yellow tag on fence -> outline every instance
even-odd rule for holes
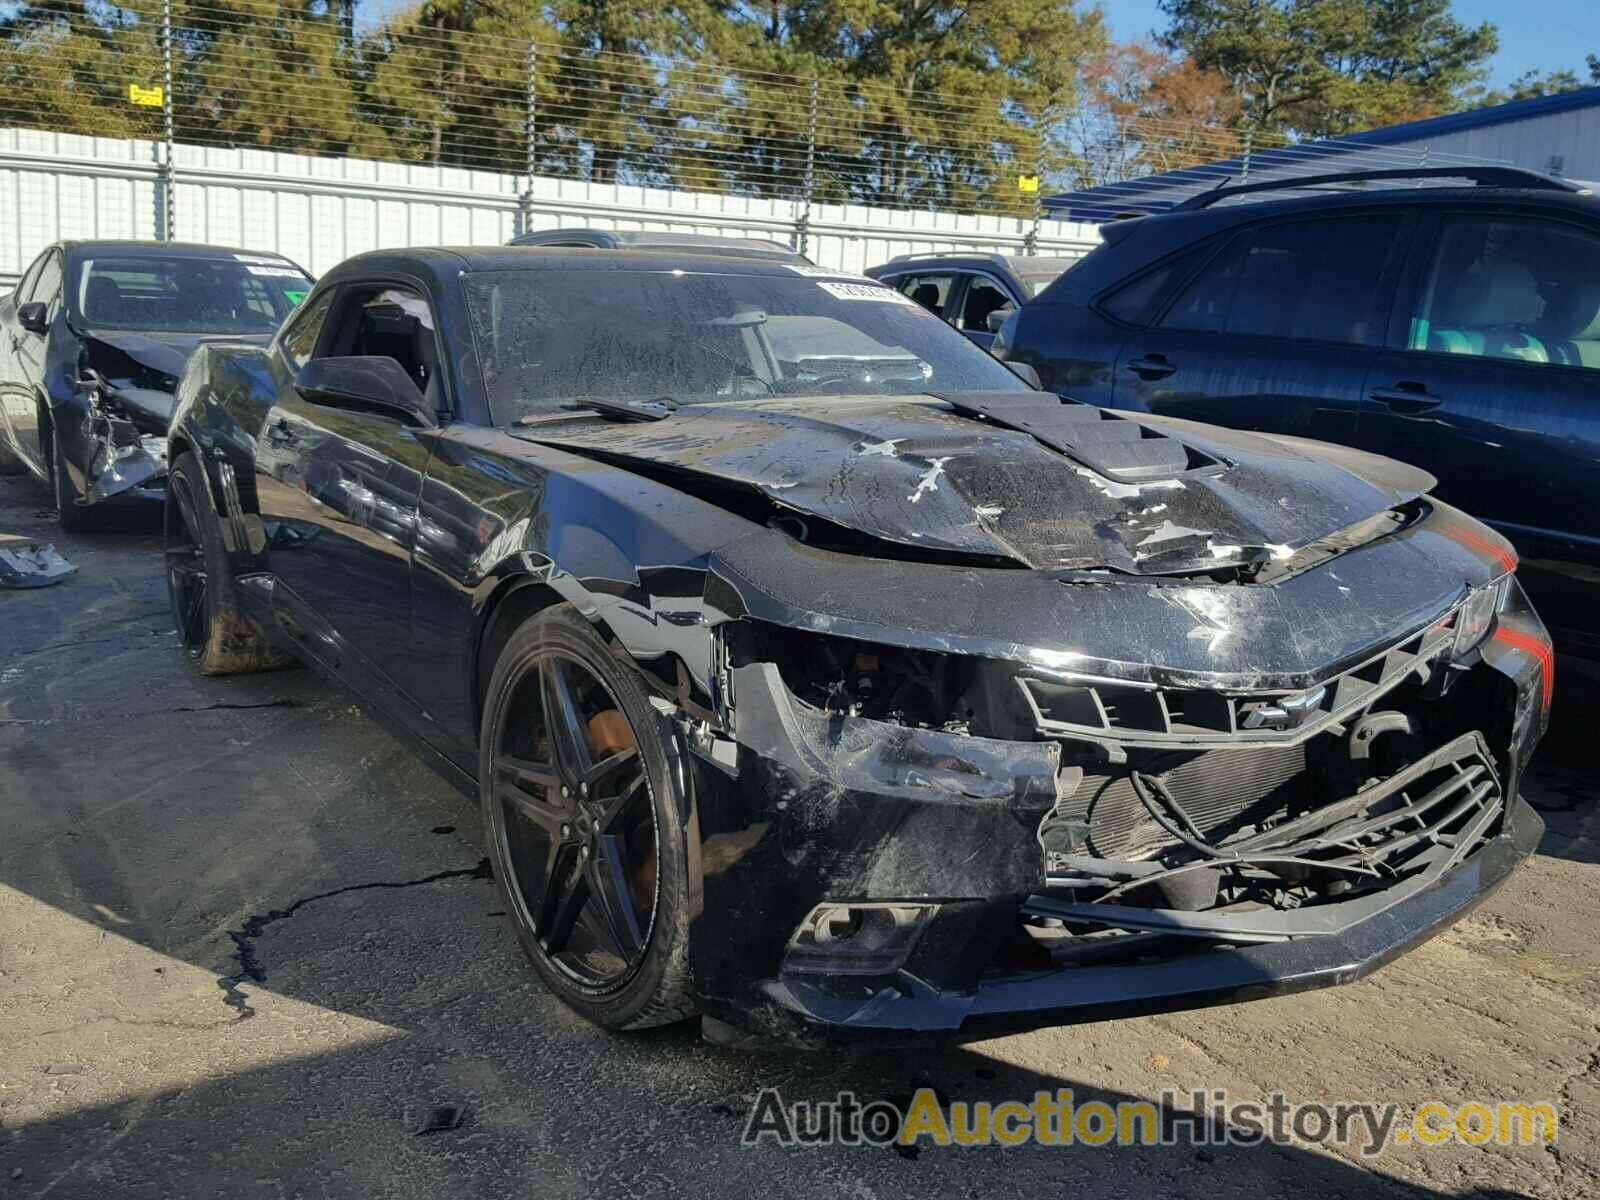
[[[1040,178],[1036,175],[1031,176],[1019,176],[1017,182],[1019,191],[1023,193],[1034,194],[1038,192],[1040,187]]]
[[[145,87],[131,83],[127,86],[129,101],[134,105],[150,107],[161,107],[163,103],[163,90],[161,86]]]

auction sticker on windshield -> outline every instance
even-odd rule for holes
[[[816,285],[836,298],[843,300],[858,300],[903,303],[914,303],[899,292],[881,285],[861,283],[820,281]]]

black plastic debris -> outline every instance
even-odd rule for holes
[[[435,1106],[430,1110],[422,1125],[416,1131],[417,1136],[455,1130],[461,1126],[466,1116],[466,1106],[458,1104],[445,1104]]]
[[[60,582],[77,571],[77,567],[57,552],[53,545],[30,544],[0,547],[0,587],[21,588],[33,588],[49,586]]]

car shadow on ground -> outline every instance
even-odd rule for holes
[[[1071,1194],[1074,1198],[1155,1196],[1209,1200],[1218,1196],[1305,1196],[1325,1200],[1451,1197],[1457,1200],[1505,1200],[1520,1193],[1500,1189],[1432,1191],[1297,1145],[1226,1145],[1227,1125],[1207,1126],[1213,1144],[1108,1147],[1023,1145],[1002,1150],[994,1147],[778,1145],[771,1137],[753,1146],[741,1144],[754,1094],[774,1086],[786,1100],[821,1100],[849,1090],[863,1104],[884,1098],[903,1108],[917,1087],[932,1088],[942,1101],[1001,1102],[1069,1089],[1077,1103],[1134,1101],[1140,1097],[994,1061],[979,1051],[949,1048],[906,1058],[874,1056],[842,1060],[710,1050],[680,1027],[610,1040],[602,1048],[613,1072],[599,1087],[574,1057],[468,1085],[457,1081],[486,1049],[508,1069],[518,1057],[507,1046],[478,1046],[470,1036],[451,1047],[450,1063],[404,1039],[238,1072],[222,1069],[204,1081],[71,1112],[24,1129],[0,1146],[0,1170],[23,1195],[112,1196],[135,1200],[191,1195],[361,1197],[379,1196],[662,1195],[798,1197],[828,1194],[871,1196],[963,1196]],[[439,1107],[460,1112],[458,1128],[419,1134]],[[651,1087],[613,1089],[624,1078],[650,1081]]]

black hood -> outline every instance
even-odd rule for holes
[[[1314,444],[1291,444],[1185,422],[1131,421],[1112,430],[1177,453],[1176,467],[1155,478],[1149,469],[1119,472],[1100,455],[1065,449],[1051,437],[996,426],[1007,410],[1003,397],[983,397],[986,420],[953,395],[954,406],[933,397],[836,397],[686,405],[659,422],[627,423],[585,419],[514,430],[518,437],[692,481],[695,477],[758,492],[773,506],[936,556],[965,555],[1039,569],[1107,569],[1147,575],[1192,573],[1279,558],[1427,491],[1428,475],[1372,456],[1345,454],[1336,462]],[[1044,402],[1023,392],[1015,402],[1031,412]]]
[[[105,329],[88,329],[84,335],[121,352],[140,366],[174,377],[181,375],[189,358],[202,343],[211,342],[257,345],[265,345],[272,337],[271,333],[249,334],[148,332]]]

